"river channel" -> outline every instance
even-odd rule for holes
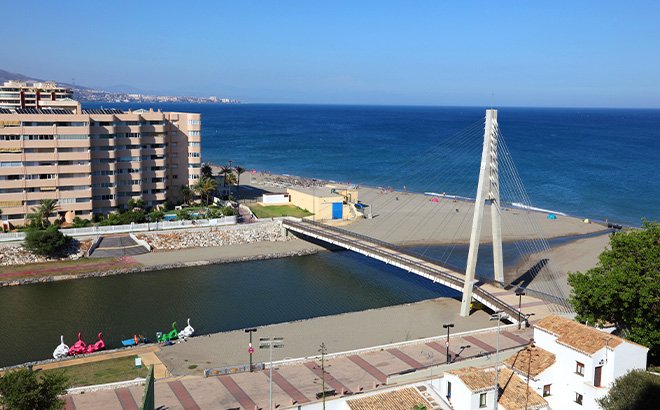
[[[43,284],[0,288],[0,328],[4,330],[0,343],[0,367],[31,361],[50,358],[62,334],[66,344],[73,345],[80,330],[86,342],[95,342],[97,333],[102,330],[108,348],[119,347],[121,340],[140,333],[152,339],[157,331],[169,330],[172,322],[176,320],[181,330],[189,317],[197,335],[389,306],[441,297],[460,297],[459,293],[393,267],[348,251],[340,251],[280,259],[192,267],[110,277],[63,281]],[[456,266],[465,266],[467,246],[447,247],[416,248],[430,256],[440,258]],[[484,246],[480,254],[479,272],[493,275],[489,248]],[[512,266],[518,261],[516,243],[504,244],[505,259]],[[555,245],[566,240],[555,240]]]

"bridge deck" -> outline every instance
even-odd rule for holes
[[[464,274],[440,263],[409,252],[393,245],[342,229],[309,221],[300,221],[284,219],[283,226],[291,231],[353,251],[395,266],[461,292],[464,284]],[[518,298],[513,291],[508,291],[487,283],[475,284],[473,294],[474,298],[492,310],[502,310],[511,322],[517,323],[518,317]],[[537,320],[551,313],[545,301],[526,296],[524,308],[525,314],[534,313]]]

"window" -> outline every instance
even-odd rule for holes
[[[189,135],[192,136],[200,136],[201,134],[201,132],[199,131],[190,131]]]
[[[584,404],[583,403],[583,395],[579,393],[576,392],[575,395],[575,402],[580,405]]]
[[[551,392],[551,384],[548,384],[543,386],[543,397],[545,397],[550,396]]]
[[[451,398],[451,382],[448,381],[447,384],[447,398]]]
[[[481,393],[479,399],[479,407],[481,408],[485,408],[486,406],[486,401],[487,393]]]
[[[579,375],[584,376],[584,364],[579,362],[576,362],[576,368],[575,373]]]

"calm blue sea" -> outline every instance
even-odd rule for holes
[[[475,197],[482,132],[475,124],[484,117],[484,107],[431,107],[243,104],[234,105],[158,104],[154,108],[200,112],[203,116],[203,159],[222,165],[229,160],[246,168],[402,189],[453,193]],[[642,218],[660,220],[660,178],[656,169],[660,163],[660,110],[515,108],[500,108],[498,113],[500,129],[533,205],[539,207],[597,219],[607,219],[631,225],[640,225]],[[140,105],[115,104],[123,108],[140,108]],[[456,167],[457,157],[465,167]],[[463,132],[472,126],[472,133]],[[443,152],[443,145],[452,148]]]

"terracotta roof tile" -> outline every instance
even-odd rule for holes
[[[531,377],[534,378],[555,363],[556,359],[555,355],[537,346],[529,346],[507,359],[504,363],[507,366],[519,372],[523,375],[527,375],[528,371]]]
[[[466,386],[470,391],[475,392],[484,391],[490,389],[494,389],[494,369],[489,369],[470,367],[451,370],[446,373],[448,373],[457,376]]]
[[[613,348],[624,342],[625,340],[617,336],[606,333],[599,330],[560,316],[548,316],[535,324],[536,328],[543,330],[557,336],[557,342],[589,355],[593,354],[607,346]]]
[[[430,405],[414,387],[410,387],[365,397],[347,400],[347,404],[351,410],[412,410],[416,404],[421,404],[430,409]]]
[[[528,388],[526,382],[517,376],[508,368],[503,368],[499,370],[498,379],[502,393],[499,399],[499,404],[506,410],[520,410],[524,409],[533,410],[543,408],[548,406],[548,402],[530,387]]]

